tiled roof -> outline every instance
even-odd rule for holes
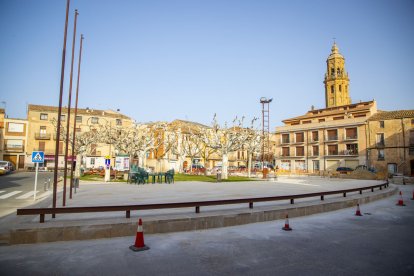
[[[282,122],[296,121],[298,120],[309,119],[317,117],[323,117],[328,116],[339,115],[347,113],[357,113],[361,111],[365,111],[370,109],[373,105],[375,101],[367,101],[369,102],[364,102],[347,105],[327,108],[321,109],[317,109],[308,111],[305,115],[303,115],[283,120]],[[348,108],[348,107],[352,107],[353,108]]]
[[[368,119],[369,121],[388,120],[394,119],[409,118],[414,118],[414,110],[398,110],[394,111],[380,111],[372,116]]]
[[[104,110],[88,109],[84,109],[78,108],[77,113],[80,114],[94,116],[99,116],[117,118],[128,119],[132,119],[127,116],[113,111]],[[50,112],[58,112],[58,107],[53,106],[35,105],[30,104],[28,107],[29,111]],[[62,111],[64,114],[68,112],[66,107],[62,107]],[[74,113],[75,109],[71,107],[71,113]]]

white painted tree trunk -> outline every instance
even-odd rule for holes
[[[74,174],[75,178],[79,178],[81,174],[81,167],[82,155],[78,154],[76,156],[76,165]]]
[[[145,152],[139,152],[138,157],[138,166],[143,167],[144,169],[145,165],[144,162],[145,164],[144,158],[145,160]],[[131,158],[130,160],[132,161],[133,159]]]
[[[228,154],[226,153],[224,154],[223,152],[222,163],[222,179],[228,179]]]
[[[251,175],[251,171],[252,159],[252,155],[253,154],[249,153],[248,158],[248,167],[247,165],[248,169],[247,167],[248,171],[248,176],[250,179]]]
[[[183,155],[179,155],[179,172],[182,173],[183,173],[183,165],[185,158]]]

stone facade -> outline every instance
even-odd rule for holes
[[[367,120],[368,138],[368,154],[369,166],[374,168],[378,171],[390,174],[400,174],[414,176],[414,110],[398,110],[400,111],[379,112]]]

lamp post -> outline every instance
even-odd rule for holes
[[[53,190],[53,200],[52,204],[53,208],[56,208],[57,191],[58,171],[58,156],[59,148],[60,132],[60,128],[62,108],[63,87],[64,81],[65,58],[66,54],[67,26],[68,28],[68,17],[70,2],[70,0],[67,0],[66,11],[66,15],[64,33],[64,38],[62,56],[61,74],[60,85],[59,103],[58,112],[57,133],[56,133],[55,156],[55,160]],[[55,218],[56,214],[52,214],[52,218]]]

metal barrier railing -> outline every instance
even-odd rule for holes
[[[376,188],[380,190],[389,186],[388,182],[382,184],[371,186],[350,189],[312,193],[280,196],[266,197],[233,199],[222,200],[204,201],[192,202],[170,203],[149,204],[133,205],[107,206],[73,207],[45,208],[17,209],[17,215],[40,215],[40,223],[44,223],[46,213],[47,214],[81,213],[98,212],[111,212],[122,211],[126,212],[126,218],[130,218],[130,212],[136,210],[168,209],[175,208],[182,208],[195,207],[195,212],[199,214],[201,206],[207,206],[224,205],[245,203],[249,203],[249,208],[252,209],[255,202],[263,202],[274,201],[289,200],[292,205],[295,199],[315,197],[320,197],[322,201],[326,195],[342,194],[345,198],[347,193],[358,192],[358,190],[361,195],[363,190],[371,190],[373,193]]]

